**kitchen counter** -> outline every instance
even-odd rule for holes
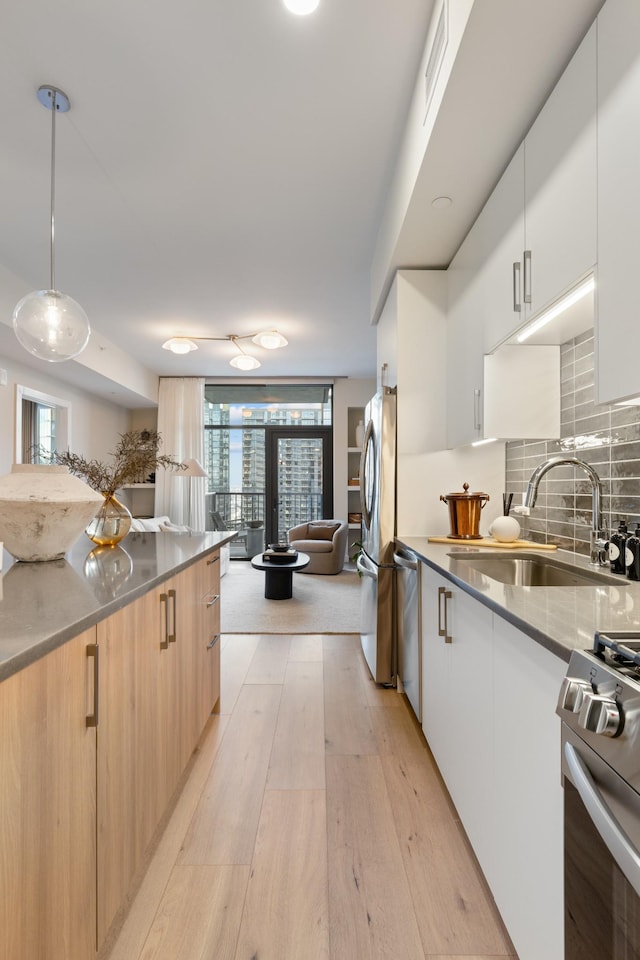
[[[459,562],[448,554],[472,552],[480,556],[489,552],[486,548],[430,543],[426,537],[403,536],[397,538],[397,543],[413,551],[425,563],[568,663],[572,649],[591,649],[595,630],[640,630],[640,584],[620,576],[620,585],[529,587],[502,584]],[[589,569],[588,558],[559,550],[545,556],[572,563],[579,569]]]
[[[83,533],[63,560],[36,563],[16,562],[5,550],[0,586],[0,682],[55,648],[131,602],[199,558],[216,550],[236,536],[235,532],[222,531],[198,534],[150,533],[130,533],[118,546],[97,548]]]

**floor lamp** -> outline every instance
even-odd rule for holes
[[[191,458],[187,458],[182,462],[186,465],[186,469],[180,471],[176,476],[187,478],[188,485],[187,492],[187,525],[191,529],[193,529],[191,509],[192,507],[192,489],[194,478],[206,477],[207,473],[197,459]]]

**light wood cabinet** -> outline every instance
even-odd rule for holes
[[[93,627],[0,684],[0,957],[21,960],[87,960],[96,950],[96,915],[95,892],[96,864],[96,727],[86,725],[94,706],[94,656],[96,632]]]
[[[560,723],[554,711],[566,664],[427,565],[422,570],[423,678],[423,730],[521,960],[562,960],[564,951],[563,928],[563,892],[562,793],[560,777]]]
[[[638,337],[636,319],[638,260],[636,230],[640,213],[640,181],[638,177],[638,158],[640,154],[640,129],[637,122],[640,111],[640,5],[634,0],[607,0],[598,17],[598,153],[598,262],[596,292],[596,384],[599,403],[611,403],[640,394],[640,367],[638,361]]]

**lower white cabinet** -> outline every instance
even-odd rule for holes
[[[564,953],[563,930],[563,858],[562,793],[560,771],[560,723],[554,708],[567,664],[425,564],[422,571],[423,661],[423,730],[516,949],[520,960],[562,960]]]

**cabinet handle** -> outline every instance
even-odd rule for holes
[[[168,642],[176,642],[177,637],[176,622],[176,593],[175,589],[170,589],[168,592],[168,597],[172,602],[172,631],[169,633],[167,638]],[[167,611],[168,609],[168,603],[167,605]]]
[[[164,605],[164,638],[160,640],[160,647],[162,651],[168,649],[169,639],[169,622],[168,599],[166,592],[165,593],[160,594],[160,603]]]
[[[481,390],[477,387],[474,391],[474,430],[479,431],[482,429],[481,411]]]
[[[220,600],[220,595],[214,595],[212,598],[208,599],[206,605],[208,608],[211,607]]]
[[[86,657],[93,657],[93,711],[90,715],[86,716],[86,727],[97,727],[98,723],[99,699],[99,649],[97,644],[89,644],[86,648]]]
[[[532,255],[530,250],[525,250],[523,255],[524,265],[524,302],[528,304],[532,303]]]
[[[452,637],[448,635],[447,612],[447,602],[452,596],[452,592],[443,587],[438,587],[438,635],[445,638],[445,643],[452,643]],[[441,599],[445,600],[441,606]],[[442,617],[442,610],[444,614]]]
[[[211,650],[216,644],[220,639],[220,634],[215,634],[211,640],[207,645],[206,649]]]
[[[519,313],[521,312],[522,306],[520,296],[520,273],[521,269],[519,260],[513,263],[513,311]]]
[[[216,554],[213,558],[209,559],[206,561],[207,565],[211,565],[215,563],[220,561],[220,555]]]

